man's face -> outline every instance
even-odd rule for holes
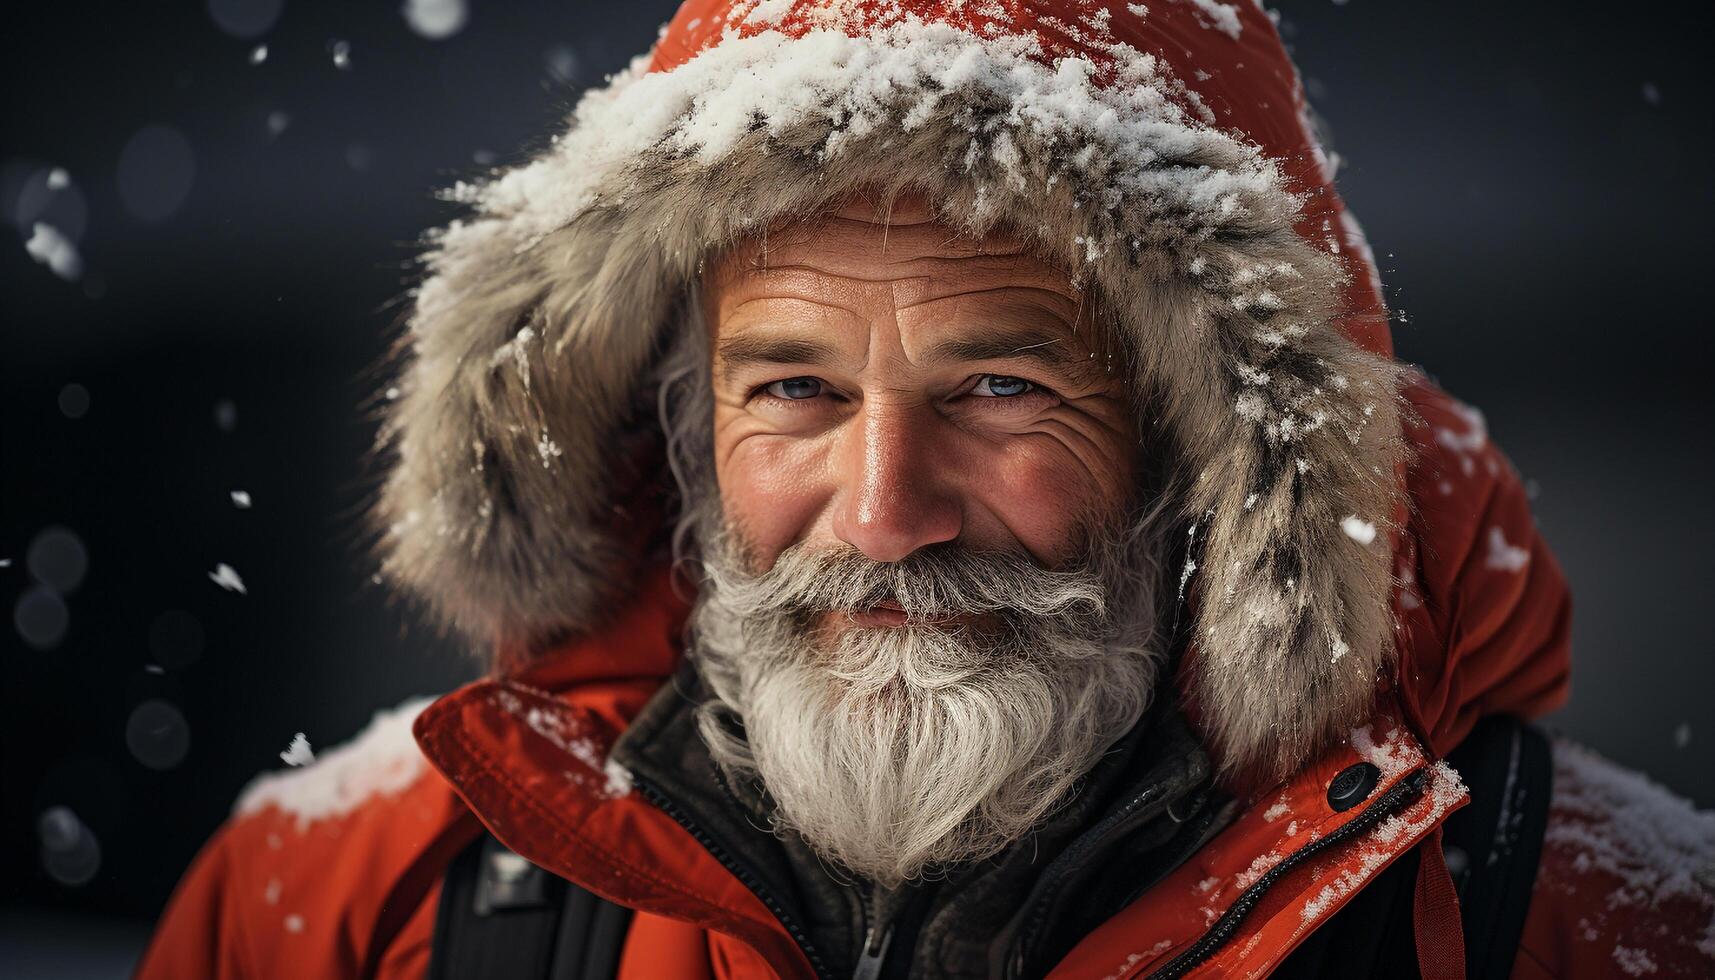
[[[1019,243],[996,235],[979,242],[958,240],[919,203],[897,204],[884,225],[867,202],[848,207],[824,221],[781,229],[726,254],[705,279],[705,316],[712,330],[715,466],[727,521],[739,534],[754,571],[764,571],[792,544],[817,552],[852,548],[876,562],[895,562],[926,546],[956,540],[970,550],[1023,552],[1050,569],[1072,559],[1094,523],[1118,521],[1130,493],[1137,442],[1118,358],[1110,358],[1067,275],[1026,254]],[[902,613],[884,606],[847,612],[845,625],[884,626],[901,622]]]
[[[1028,833],[1141,715],[1153,690],[1157,654],[1153,634],[1158,547],[1133,495],[1134,438],[1122,372],[1093,335],[1067,278],[999,237],[965,245],[919,210],[896,211],[887,227],[856,207],[819,223],[789,227],[727,256],[711,270],[705,294],[713,348],[711,390],[694,385],[667,420],[703,573],[693,617],[694,657],[715,698],[703,706],[699,730],[723,770],[758,775],[775,801],[777,826],[795,831],[823,856],[883,885],[991,854]],[[693,411],[713,392],[713,472]]]

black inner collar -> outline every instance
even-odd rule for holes
[[[1210,761],[1171,697],[1161,697],[1097,763],[1064,803],[1035,831],[992,858],[944,870],[937,880],[873,894],[868,883],[824,861],[795,833],[775,834],[770,819],[774,804],[757,780],[729,780],[717,766],[697,729],[696,707],[711,696],[689,657],[616,742],[612,758],[665,797],[745,871],[799,922],[830,971],[848,976],[860,952],[868,919],[890,921],[908,912],[903,951],[893,950],[888,963],[908,963],[911,977],[972,977],[1043,972],[1089,931],[1176,867],[1221,827],[1210,789]]]

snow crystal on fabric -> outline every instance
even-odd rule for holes
[[[1198,19],[1204,26],[1220,31],[1235,40],[1240,39],[1242,27],[1235,5],[1209,0],[1190,0],[1202,16]]]
[[[1488,432],[1485,418],[1479,410],[1454,401],[1450,406],[1465,424],[1463,432],[1440,426],[1435,431],[1436,442],[1454,454],[1459,461],[1462,473],[1467,477],[1475,475],[1477,461],[1489,445]]]
[[[1605,950],[1619,968],[1632,976],[1715,976],[1715,812],[1701,810],[1639,773],[1623,769],[1590,750],[1563,738],[1554,742],[1555,771],[1549,823],[1544,839],[1546,853],[1537,887],[1583,897],[1605,888],[1600,902],[1580,901],[1589,912],[1571,933],[1599,955]],[[1678,925],[1689,920],[1704,923],[1693,933]]]
[[[1426,833],[1467,794],[1458,773],[1443,761],[1431,766],[1427,793],[1428,807],[1419,805],[1406,813],[1393,815],[1380,822],[1357,842],[1351,855],[1344,859],[1341,871],[1301,907],[1300,916],[1303,923],[1311,923],[1332,911],[1348,896],[1362,887],[1383,867],[1403,852],[1399,845],[1402,840],[1412,840]]]
[[[542,706],[527,706],[512,692],[501,690],[495,694],[495,702],[509,713],[521,718],[529,728],[572,757],[586,770],[600,777],[594,784],[578,773],[567,771],[567,776],[579,784],[589,786],[597,796],[608,800],[629,795],[633,788],[631,774],[607,756],[606,749],[583,732],[573,717],[564,711]]]
[[[1367,724],[1351,732],[1350,741],[1352,748],[1365,760],[1377,766],[1381,773],[1380,782],[1386,782],[1405,773],[1422,761],[1422,755],[1405,739],[1404,732],[1398,727],[1390,727],[1378,740],[1373,734],[1373,725]]]
[[[434,699],[425,697],[408,701],[392,709],[377,712],[368,726],[351,741],[324,752],[308,766],[258,776],[241,794],[234,813],[243,816],[273,805],[296,819],[297,830],[303,831],[316,821],[346,816],[373,797],[396,795],[410,786],[424,770],[426,764],[411,731],[417,715]]]
[[[1530,553],[1528,549],[1510,544],[1506,540],[1502,529],[1499,525],[1490,527],[1487,538],[1487,551],[1484,563],[1488,568],[1501,571],[1514,572],[1520,571],[1529,563]]]
[[[1129,954],[1113,973],[1106,975],[1102,980],[1117,980],[1130,975],[1131,969],[1146,959],[1158,956],[1168,950],[1174,945],[1172,940],[1160,940],[1146,952],[1136,952]]]
[[[1612,951],[1612,958],[1627,975],[1638,977],[1657,972],[1657,965],[1644,949],[1616,945]]]

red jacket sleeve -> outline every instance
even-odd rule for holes
[[[235,978],[256,976],[246,952],[230,893],[236,883],[231,825],[224,826],[203,848],[175,889],[136,972],[138,980],[177,980],[181,978]]]

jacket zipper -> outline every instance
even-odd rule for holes
[[[720,863],[754,894],[779,921],[806,957],[819,980],[831,980],[832,975],[810,940],[808,934],[777,898],[761,882],[758,876],[689,819],[685,812],[650,783],[633,773],[633,784],[650,803],[665,813],[688,832]]]
[[[1003,977],[1007,980],[1015,980],[1022,976],[1027,954],[1044,924],[1048,908],[1065,881],[1064,868],[1075,866],[1078,862],[1077,855],[1082,855],[1112,838],[1118,829],[1126,827],[1139,808],[1147,804],[1156,793],[1156,787],[1151,788],[1133,798],[1098,831],[1100,837],[1079,839],[1048,868],[1044,875],[1058,873],[1058,880],[1041,884],[1031,909],[1006,959]]]
[[[852,980],[879,980],[895,930],[890,922],[878,939],[876,932],[880,917],[874,905],[875,885],[865,882],[861,889],[861,903],[865,919],[864,938],[852,975]]]
[[[1272,868],[1241,894],[1213,926],[1193,945],[1148,976],[1146,980],[1176,980],[1207,961],[1235,934],[1237,928],[1272,885],[1310,857],[1363,833],[1387,817],[1393,815],[1421,795],[1428,779],[1428,770],[1420,769],[1403,779],[1351,821],[1328,836],[1308,844],[1293,853]]]

